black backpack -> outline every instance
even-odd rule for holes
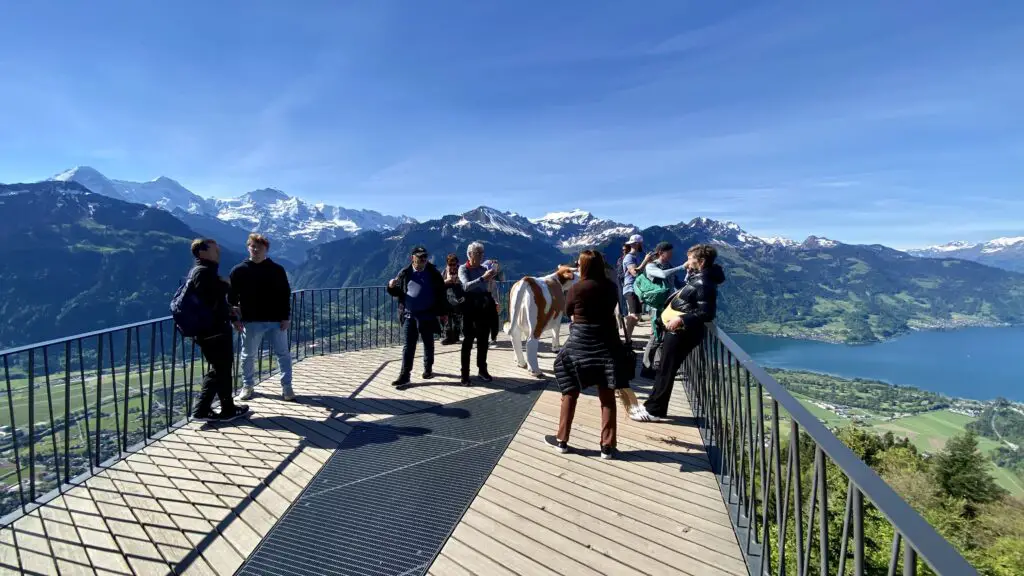
[[[212,310],[202,302],[196,294],[193,280],[198,273],[200,267],[194,267],[181,285],[177,289],[170,303],[170,309],[175,324],[181,334],[186,337],[196,337],[211,331],[213,326],[213,317]]]

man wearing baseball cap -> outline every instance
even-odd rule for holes
[[[626,243],[630,250],[622,260],[623,277],[622,290],[627,306],[627,314],[625,322],[625,341],[627,346],[632,346],[632,334],[643,310],[641,301],[634,292],[634,282],[637,275],[642,272],[645,261],[643,253],[643,237],[638,234],[633,234],[628,239]]]
[[[433,378],[432,368],[434,357],[434,335],[441,329],[437,319],[444,317],[447,302],[444,281],[440,272],[428,259],[428,253],[425,247],[417,244],[410,253],[411,263],[400,272],[397,277],[389,281],[386,291],[399,300],[399,314],[402,323],[403,349],[402,363],[399,376],[391,385],[401,389],[409,384],[412,367],[418,338],[422,339],[424,347],[423,363],[424,363],[423,379]]]

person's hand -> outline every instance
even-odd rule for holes
[[[500,303],[496,303],[496,310],[498,314],[500,314],[502,310],[502,307]]]
[[[678,317],[671,320],[666,324],[666,328],[670,331],[677,331],[681,327],[683,323],[681,317]]]
[[[486,280],[489,280],[495,276],[497,272],[495,268],[491,268],[484,273],[482,277]]]
[[[288,331],[290,327],[290,319],[285,319],[287,320],[282,320],[280,323],[280,327],[281,331]]]
[[[388,288],[393,288],[397,285],[398,279],[394,278],[388,281]]]
[[[244,329],[244,327],[241,321],[236,320],[232,323],[234,328],[238,333],[242,333]]]

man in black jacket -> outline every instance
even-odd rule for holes
[[[192,242],[191,251],[196,260],[188,281],[192,283],[191,287],[201,303],[212,313],[213,321],[210,329],[196,336],[194,340],[198,344],[207,364],[207,371],[203,379],[202,389],[193,412],[193,419],[201,421],[229,421],[247,414],[249,409],[247,405],[235,405],[232,396],[233,345],[231,330],[232,313],[227,300],[228,284],[218,275],[220,251],[216,242],[211,239],[197,239]],[[220,413],[213,412],[211,406],[215,395],[220,398]]]
[[[439,316],[443,323],[447,302],[444,281],[438,269],[427,260],[428,256],[427,250],[422,246],[416,246],[411,253],[411,264],[403,269],[396,278],[389,281],[386,291],[399,300],[399,314],[401,318],[403,330],[403,355],[400,375],[391,385],[401,388],[410,383],[410,375],[416,347],[417,338],[422,338],[424,347],[424,371],[422,376],[425,380],[433,377],[432,368],[434,357],[434,336],[439,330]]]
[[[240,308],[241,318],[234,326],[242,335],[241,363],[243,378],[243,387],[238,397],[239,401],[252,398],[254,383],[255,361],[264,336],[268,336],[279,366],[282,398],[287,401],[296,400],[292,387],[292,362],[288,340],[290,321],[291,290],[286,272],[283,267],[270,259],[267,254],[270,246],[269,240],[259,233],[249,234],[247,245],[250,258],[231,269],[229,303]]]

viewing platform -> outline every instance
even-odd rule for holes
[[[910,575],[927,563],[942,575],[977,573],[894,492],[716,327],[680,371],[667,422],[637,423],[618,405],[618,451],[611,461],[598,457],[599,404],[592,388],[579,399],[568,454],[558,454],[543,439],[557,428],[560,398],[551,370],[554,356],[546,339],[538,356],[547,379],[538,379],[516,366],[508,337],[501,333],[487,357],[493,382],[459,386],[459,346],[437,346],[433,380],[419,381],[421,343],[409,388],[395,389],[401,351],[393,305],[376,287],[297,292],[293,297],[292,349],[296,402],[282,401],[271,356],[262,354],[251,416],[228,423],[198,423],[186,418],[204,367],[201,357],[164,319],[1,352],[5,379],[3,463],[6,515],[0,521],[0,573],[71,574],[518,575],[736,575],[846,572],[866,562],[863,529],[864,515],[881,513],[894,526],[891,567]],[[825,466],[843,476],[845,512],[828,503]],[[642,401],[650,391],[651,381],[638,377],[631,384]],[[800,464],[806,438],[814,458]],[[645,323],[633,335],[639,343],[647,338]]]
[[[382,348],[312,357],[294,365],[294,385],[299,402],[284,402],[273,376],[257,387],[250,418],[222,425],[191,422],[116,463],[3,529],[0,562],[9,573],[247,574],[443,574],[747,574],[746,565],[682,389],[673,397],[673,423],[633,423],[619,407],[619,459],[601,462],[597,444],[599,408],[595,394],[581,397],[571,439],[577,452],[562,456],[543,443],[557,425],[560,393],[516,366],[507,338],[490,350],[491,383],[460,386],[458,346],[437,347],[435,379],[397,391],[389,383],[399,375],[400,347]],[[541,364],[549,374],[553,353],[541,351]],[[352,470],[354,461],[367,465],[365,470]],[[639,380],[638,391],[646,390],[650,382]],[[443,545],[435,559],[431,546]]]

